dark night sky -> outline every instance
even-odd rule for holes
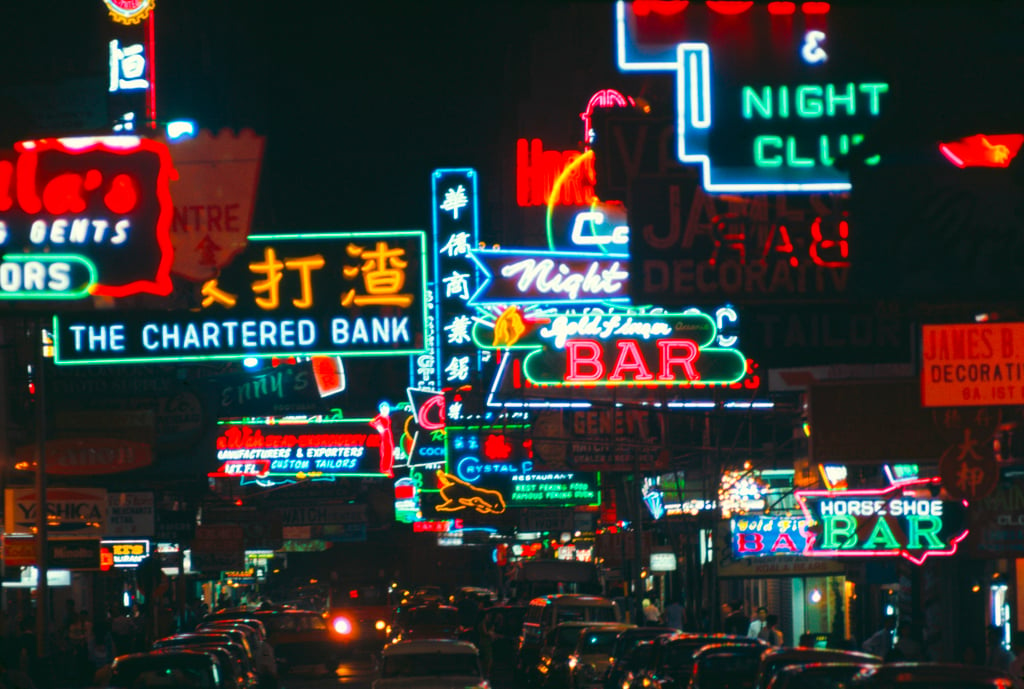
[[[578,114],[590,92],[610,86],[638,94],[650,86],[671,91],[671,76],[620,76],[614,67],[611,2],[441,0],[437,2],[270,3],[265,0],[157,0],[157,80],[160,118],[187,117],[210,129],[251,127],[268,137],[254,230],[424,227],[428,222],[429,172],[441,166],[473,166],[482,172],[484,237],[506,242],[519,231],[514,199],[514,139],[540,136],[560,150],[578,147]],[[1020,5],[990,2],[968,10],[962,4],[896,3],[890,17],[853,30],[866,54],[896,70],[893,79],[937,122],[948,121],[984,101],[984,108],[1002,116],[1020,115],[1023,94]],[[0,93],[0,136],[6,143],[21,137],[29,124],[8,99],[26,84],[43,85],[76,76],[105,80],[105,11],[100,0],[0,3]]]

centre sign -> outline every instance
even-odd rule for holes
[[[424,352],[422,337],[426,315],[426,287],[425,232],[399,231],[250,236],[248,248],[217,278],[207,281],[201,288],[201,309],[189,312],[162,312],[129,318],[117,311],[54,317],[55,364],[62,365],[200,361],[204,360],[309,356],[403,356]]]
[[[939,478],[927,478],[904,482],[882,489],[836,491],[820,490],[795,491],[806,520],[807,544],[803,554],[807,556],[827,557],[899,556],[919,565],[929,556],[949,556],[955,554],[959,543],[968,535],[965,501],[943,499],[939,496]]]

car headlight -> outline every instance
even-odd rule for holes
[[[375,629],[379,631],[386,630],[388,626],[384,620],[377,620],[375,623]]]
[[[343,636],[347,636],[352,633],[353,626],[351,620],[343,616],[333,618],[332,625],[333,630],[338,634]]]

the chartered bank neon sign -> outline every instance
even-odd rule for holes
[[[876,556],[903,557],[918,565],[930,556],[952,556],[968,533],[965,501],[949,500],[938,497],[940,478],[929,478],[902,482],[884,489],[833,491],[824,490],[795,491],[807,523],[807,545],[803,555],[819,557],[853,557]]]

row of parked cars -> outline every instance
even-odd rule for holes
[[[686,633],[674,628],[659,626],[640,627],[619,622],[612,602],[597,597],[564,595],[543,597],[530,602],[519,643],[517,673],[524,684],[535,689],[985,689],[1010,689],[1013,680],[1006,674],[989,668],[937,663],[884,663],[881,658],[852,650],[805,647],[772,647],[760,639],[720,634]]]

